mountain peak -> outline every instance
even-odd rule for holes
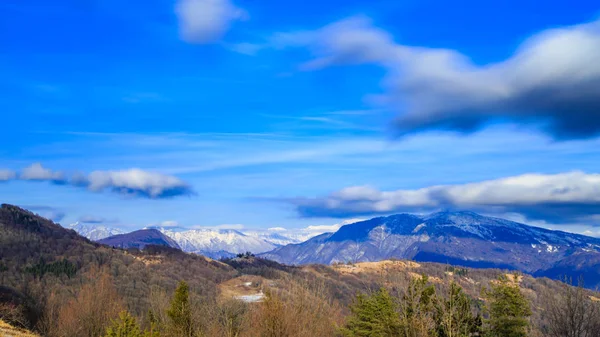
[[[147,245],[160,245],[180,249],[182,248],[172,239],[156,229],[144,229],[125,234],[121,234],[109,237],[98,241],[99,243],[111,246],[125,249],[130,248],[135,248],[142,249]]]
[[[369,262],[392,258],[411,259],[424,262],[437,262],[470,267],[515,269],[530,273],[551,269],[555,264],[578,253],[585,252],[600,257],[600,239],[570,233],[548,230],[494,217],[488,217],[469,211],[443,211],[424,216],[402,214],[380,217],[344,226],[330,236],[314,238],[302,243],[278,248],[261,256],[283,263],[292,264],[348,262]]]

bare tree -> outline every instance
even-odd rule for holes
[[[572,286],[572,279],[565,279],[565,284],[560,292],[548,294],[546,296],[547,307],[546,318],[547,324],[544,328],[545,335],[552,337],[600,337],[600,304],[592,299],[583,287],[583,280],[580,279],[577,287]]]

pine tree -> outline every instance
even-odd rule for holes
[[[170,320],[170,328],[175,336],[188,337],[193,336],[191,309],[189,302],[189,287],[185,281],[181,281],[178,286],[174,294],[170,307],[167,312],[167,314]]]
[[[393,299],[383,287],[369,297],[359,293],[350,309],[352,313],[345,325],[341,330],[343,335],[349,337],[385,337],[400,336],[401,323],[397,311],[397,306]]]
[[[485,292],[487,299],[487,310],[489,315],[487,332],[489,337],[526,337],[529,324],[528,317],[532,314],[530,306],[527,300],[520,291],[518,284],[514,284],[508,280],[507,276],[501,276],[496,284],[492,284],[491,290]]]

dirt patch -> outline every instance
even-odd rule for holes
[[[522,279],[523,281],[523,277],[522,275],[518,275],[507,273],[505,275],[508,280],[513,283],[521,283]]]
[[[251,275],[242,275],[242,276],[223,282],[218,285],[222,298],[236,298],[248,302],[259,302],[264,296],[266,289],[278,286],[277,285],[276,281],[270,280],[259,276]]]
[[[415,262],[411,261],[389,260],[383,260],[385,261],[371,262],[363,262],[351,264],[340,264],[331,266],[336,270],[341,273],[349,274],[358,273],[380,273],[383,271],[387,272],[397,270],[407,270],[419,268],[421,265]]]
[[[144,257],[132,255],[134,259],[139,261],[143,263],[148,266],[148,265],[152,265],[161,264],[163,261],[163,257],[159,256],[151,257]]]
[[[1,320],[0,321],[0,336],[13,337],[40,337],[37,335],[35,335],[27,331],[20,329],[15,328]]]

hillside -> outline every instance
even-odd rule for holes
[[[11,297],[27,299],[27,306],[33,311],[39,311],[52,293],[63,294],[59,302],[66,302],[70,298],[67,294],[76,290],[88,281],[91,275],[96,275],[98,269],[108,271],[118,292],[123,298],[127,306],[136,314],[146,313],[150,305],[149,299],[152,288],[157,287],[166,291],[172,291],[180,280],[186,280],[195,291],[207,294],[216,293],[216,283],[232,278],[237,273],[229,266],[200,256],[187,254],[173,248],[149,245],[143,251],[114,249],[91,241],[78,235],[75,231],[69,230],[16,206],[1,205],[0,213],[0,284],[10,288],[20,295]],[[31,317],[31,324],[36,325],[38,317]]]
[[[289,264],[352,262],[377,261],[392,258],[409,259],[422,262],[437,262],[477,268],[492,268],[513,269],[540,276],[550,276],[556,278],[567,275],[577,279],[580,274],[585,275],[589,287],[595,287],[600,285],[598,257],[600,259],[600,239],[569,233],[544,229],[497,218],[486,217],[470,212],[440,212],[423,217],[407,214],[402,214],[376,218],[344,226],[336,232],[319,236],[300,244],[284,246],[260,256]]]

